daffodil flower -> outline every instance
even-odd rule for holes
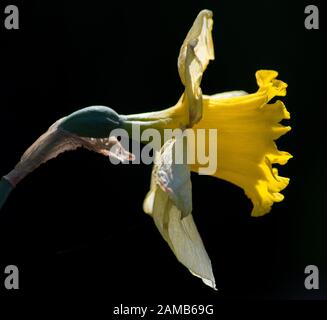
[[[213,23],[211,11],[203,10],[198,15],[182,46],[178,60],[178,71],[185,90],[177,104],[171,108],[159,112],[127,116],[127,120],[143,122],[152,121],[152,126],[161,129],[162,127],[203,129],[218,128],[218,166],[214,176],[228,181],[242,188],[253,203],[252,216],[261,216],[269,212],[273,203],[284,200],[280,192],[288,185],[289,179],[278,175],[277,169],[271,166],[276,163],[284,165],[292,156],[288,153],[278,150],[274,141],[290,130],[289,126],[285,127],[278,123],[283,119],[289,119],[290,115],[281,101],[269,104],[269,101],[276,96],[285,96],[287,84],[277,79],[277,71],[257,70],[256,77],[259,89],[256,93],[248,94],[244,91],[232,91],[209,96],[203,95],[200,86],[201,79],[209,61],[214,59],[213,47],[211,33]],[[190,175],[189,171],[199,172],[202,164],[182,165],[173,164],[174,140],[168,140],[160,152],[152,173],[151,187],[144,203],[144,211],[153,216],[156,225],[178,259],[184,265],[195,275],[201,278],[208,285],[215,288],[215,281],[212,271],[210,260],[206,252],[191,215],[192,204]]]
[[[281,119],[289,119],[289,114],[281,101],[269,103],[272,98],[286,95],[286,84],[277,79],[277,71],[260,70],[255,73],[259,89],[255,93],[249,94],[244,91],[234,91],[210,95],[203,95],[200,86],[203,74],[210,60],[215,59],[211,32],[213,27],[212,12],[204,9],[197,16],[181,47],[178,59],[178,71],[185,90],[175,106],[161,111],[130,115],[120,115],[108,107],[98,106],[82,109],[59,120],[25,152],[21,160],[13,170],[0,180],[0,207],[2,206],[13,187],[24,177],[42,163],[56,156],[63,151],[72,150],[82,146],[99,153],[125,161],[133,159],[133,155],[126,150],[115,137],[109,135],[112,129],[121,128],[131,132],[133,126],[139,126],[141,131],[151,127],[163,133],[164,129],[218,129],[217,151],[217,169],[213,175],[230,182],[242,188],[253,204],[252,216],[261,216],[269,212],[273,203],[283,200],[281,192],[287,185],[290,179],[279,176],[274,164],[284,164],[292,157],[289,153],[278,150],[274,141],[291,129],[280,124]],[[201,172],[204,166],[200,163],[175,162],[176,139],[172,138],[166,141],[162,140],[162,147],[156,154],[152,175],[150,190],[144,201],[144,211],[153,217],[155,225],[178,259],[194,275],[201,278],[205,284],[216,289],[211,263],[192,216],[192,197],[190,171]],[[191,150],[192,146],[184,143],[183,159],[187,159],[187,154],[197,150]]]

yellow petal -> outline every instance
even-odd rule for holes
[[[289,119],[290,115],[281,101],[269,104],[269,100],[278,95],[285,95],[287,86],[284,82],[275,79],[277,72],[268,70],[261,70],[256,73],[257,82],[259,87],[257,92],[253,94],[228,97],[224,96],[203,96],[203,116],[200,122],[193,128],[218,128],[218,166],[215,176],[233,183],[243,188],[246,194],[252,201],[253,205],[252,216],[260,216],[269,212],[273,203],[281,201],[284,197],[279,193],[288,185],[289,179],[280,177],[276,169],[271,166],[276,163],[283,165],[292,157],[289,153],[278,150],[274,141],[291,129],[278,123],[283,119]],[[198,172],[200,165],[196,164],[190,168]]]

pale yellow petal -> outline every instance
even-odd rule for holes
[[[187,64],[186,63],[188,47],[190,44],[193,48],[194,54],[199,63],[200,63],[202,72],[205,70],[210,60],[214,60],[214,50],[211,31],[212,33],[213,22],[212,15],[213,17],[212,11],[208,10],[202,10],[198,15],[195,20],[184,41],[181,47],[180,52],[178,59],[178,69],[181,80],[184,85],[186,85],[186,80],[185,76],[186,68]]]
[[[180,262],[189,269],[191,273],[202,279],[204,283],[215,289],[215,283],[210,260],[207,254],[200,236],[198,232],[191,213],[192,207],[192,199],[190,175],[190,171],[188,165],[181,163],[176,163],[176,139],[170,139],[164,145],[157,155],[152,175],[151,186],[150,190],[144,202],[144,210],[153,217],[155,224],[162,236],[166,241]],[[183,156],[187,154],[186,145],[182,143],[183,147]]]
[[[158,229],[171,248],[177,258],[183,265],[187,267],[192,274],[202,279],[205,284],[215,289],[215,282],[210,259],[206,251],[193,219],[192,213],[182,219],[181,212],[174,204],[167,193],[165,193],[159,186],[156,191],[152,216]]]
[[[212,16],[212,12],[208,10],[202,10],[196,18],[192,27],[188,33],[182,45],[178,59],[178,69],[181,80],[185,87],[185,102],[188,106],[189,112],[189,126],[191,126],[199,121],[202,116],[202,92],[200,86],[203,74],[210,60],[214,60],[214,51],[212,37],[212,29],[213,23]]]

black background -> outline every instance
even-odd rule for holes
[[[320,6],[320,30],[304,29],[304,6],[319,2],[283,1],[158,1],[149,3],[137,1],[32,1],[11,2],[20,8],[20,29],[8,31],[0,20],[0,124],[1,176],[12,169],[25,149],[57,119],[85,106],[100,104],[109,106],[122,114],[159,110],[176,103],[183,91],[177,70],[177,57],[184,38],[198,12],[205,7],[214,13],[214,39],[216,60],[210,63],[201,85],[203,92],[209,94],[231,90],[242,89],[250,92],[256,90],[254,72],[262,68],[278,70],[280,79],[289,84],[288,94],[283,100],[291,114],[292,131],[278,141],[279,148],[295,155],[288,165],[280,168],[282,175],[291,177],[291,183],[285,191],[285,201],[275,205],[269,214],[261,218],[250,218],[251,202],[238,187],[212,177],[192,175],[194,218],[211,259],[219,291],[215,292],[189,273],[176,259],[158,232],[151,218],[142,212],[142,203],[150,184],[151,165],[111,165],[106,157],[84,150],[66,153],[42,166],[23,181],[13,192],[0,215],[0,295],[47,297],[80,296],[103,298],[109,306],[124,303],[139,304],[164,303],[216,303],[230,299],[327,299],[326,206],[324,151],[326,143],[324,110],[326,85],[325,10]],[[2,287],[4,266],[15,263],[20,269],[20,291],[8,292]],[[309,291],[304,288],[304,267],[310,264],[318,265],[320,272],[320,289]],[[2,1],[0,7],[2,13],[7,2]]]

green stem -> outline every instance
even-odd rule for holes
[[[0,210],[6,201],[9,195],[13,189],[14,188],[5,178],[1,178],[0,183]]]

